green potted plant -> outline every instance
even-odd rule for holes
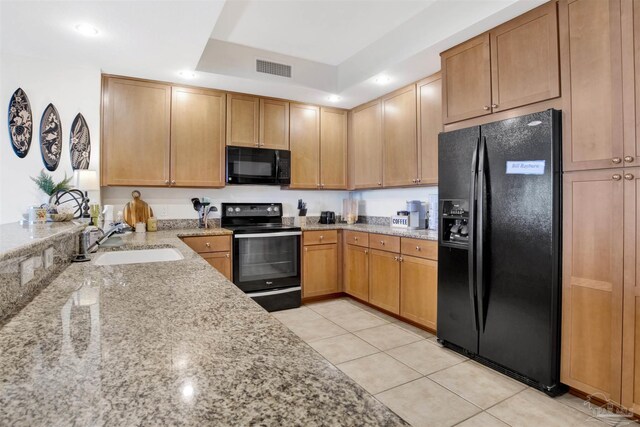
[[[54,180],[52,175],[47,173],[42,169],[40,173],[37,177],[30,177],[36,184],[39,189],[44,193],[43,198],[44,204],[49,204],[51,196],[55,194],[59,191],[67,190],[71,189],[70,183],[73,177],[67,177],[66,172],[63,180],[57,183]]]

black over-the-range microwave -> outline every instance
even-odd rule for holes
[[[226,158],[227,162],[226,171],[226,184],[290,185],[290,177],[291,155],[290,150],[281,150],[245,147],[226,146]]]

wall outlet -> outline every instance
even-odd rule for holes
[[[54,258],[54,252],[53,247],[48,247],[50,248],[45,249],[43,256],[44,262],[44,266],[45,270],[50,268],[53,266]]]
[[[35,258],[30,258],[20,263],[21,279],[21,286],[23,286],[27,283],[34,278],[34,270]]]

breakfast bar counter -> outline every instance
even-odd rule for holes
[[[0,329],[0,418],[2,424],[15,425],[313,425],[404,425],[403,421],[321,356],[249,298],[180,240],[178,236],[208,234],[231,234],[227,229],[175,230],[152,233],[135,233],[123,236],[123,249],[175,247],[185,259],[171,262],[105,266],[96,266],[93,261],[70,265],[47,287]]]

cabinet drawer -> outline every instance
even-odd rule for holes
[[[439,259],[438,258],[437,253],[438,247],[436,241],[431,241],[418,239],[406,238],[401,238],[401,252],[403,255],[407,255],[435,260]]]
[[[189,247],[198,253],[231,251],[231,236],[197,236],[195,237],[186,237],[182,239]]]
[[[400,237],[381,234],[369,234],[369,248],[392,252],[399,253],[401,245],[400,244]]]
[[[345,231],[345,243],[365,247],[369,247],[369,234],[365,232],[351,231]]]
[[[305,246],[310,245],[326,244],[337,243],[337,230],[324,230],[322,231],[308,231],[304,232],[303,239]]]

